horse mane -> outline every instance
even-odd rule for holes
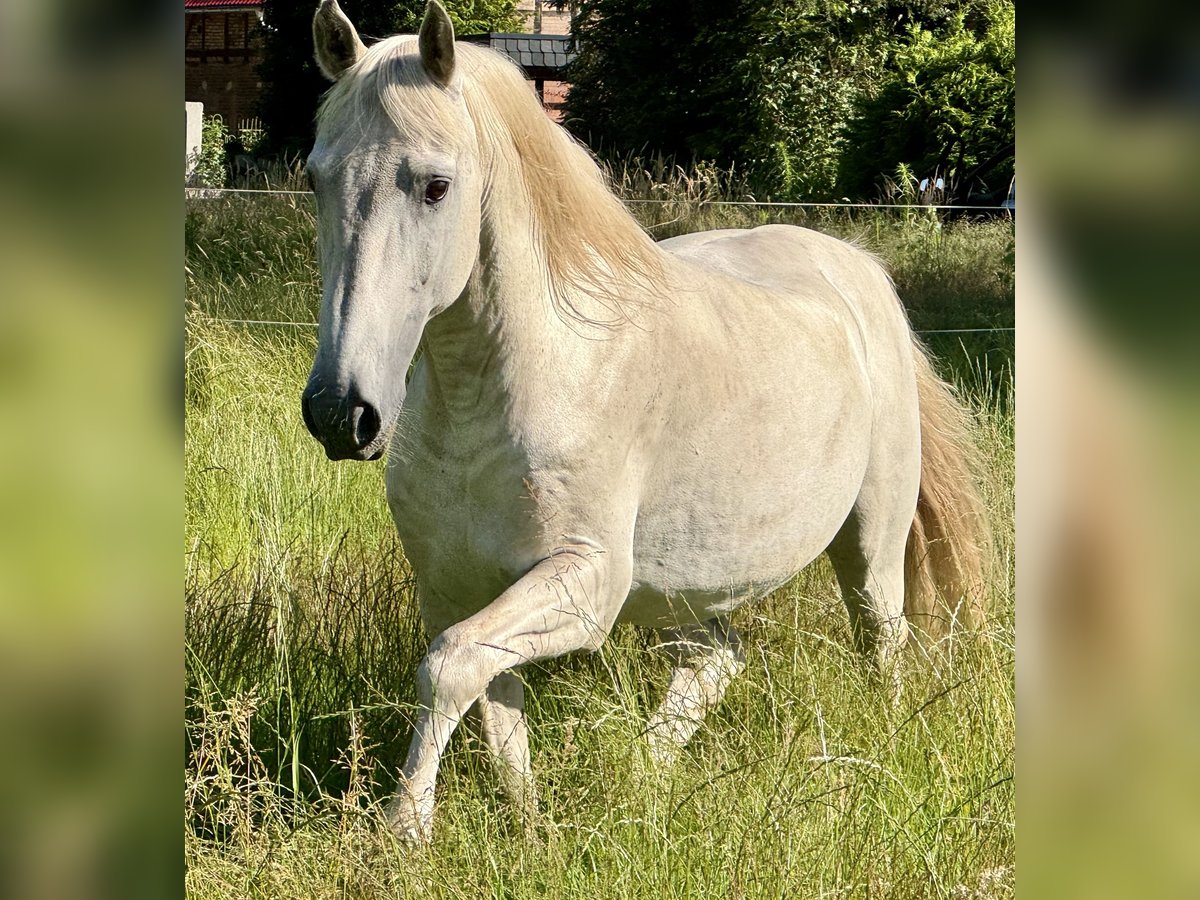
[[[545,267],[550,295],[556,312],[579,322],[610,327],[630,320],[631,296],[658,295],[663,276],[663,254],[609,188],[608,180],[586,148],[546,116],[518,67],[505,57],[485,48],[460,42],[455,45],[456,68],[484,167],[484,206],[505,200],[494,195],[499,167],[515,171],[532,213],[532,239]],[[361,123],[382,110],[406,139],[462,150],[465,136],[450,133],[452,96],[425,73],[414,36],[400,35],[377,43],[340,79],[324,100],[317,120],[340,129],[354,121]],[[590,311],[599,305],[603,318]]]

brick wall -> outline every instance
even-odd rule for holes
[[[567,34],[571,32],[571,21],[576,3],[568,3],[560,10],[556,9],[547,2],[539,3],[535,0],[518,0],[516,12],[524,18],[523,31],[528,33]],[[542,101],[548,116],[556,122],[562,122],[566,98],[570,86],[567,82],[553,81],[545,81],[542,94]]]
[[[518,0],[516,12],[524,18],[524,31],[531,33],[539,31],[548,34],[570,34],[570,28],[573,4],[568,4],[558,11],[546,1],[538,5],[537,0]],[[536,27],[540,11],[540,30]]]
[[[262,86],[257,69],[262,57],[262,31],[257,15],[252,12],[204,12],[185,14],[186,43],[185,56],[185,101],[203,102],[205,115],[220,115],[231,130],[236,130],[241,122],[255,117]]]
[[[262,28],[255,12],[188,12],[185,16],[186,39],[185,62],[185,101],[203,103],[205,116],[220,115],[228,128],[235,132],[241,123],[256,116],[262,86],[257,69],[262,57]],[[564,34],[569,32],[570,9],[559,12],[545,4],[542,10],[542,33]],[[557,121],[562,118],[562,107],[569,84],[547,81],[545,85],[545,99],[548,115]],[[521,0],[517,10],[526,16],[526,30],[533,31],[534,0]]]

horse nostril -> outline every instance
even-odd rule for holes
[[[320,441],[320,436],[318,433],[310,406],[310,398],[306,393],[302,395],[301,408],[304,423],[307,429],[312,436]]]
[[[374,441],[380,430],[380,418],[374,407],[369,404],[358,403],[354,407],[351,414],[351,423],[355,442],[358,448],[364,448]]]

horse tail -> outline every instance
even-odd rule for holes
[[[963,628],[977,630],[985,624],[984,600],[991,559],[991,533],[978,483],[983,465],[967,408],[957,397],[953,388],[936,374],[922,345],[913,337],[920,419],[921,451],[920,486],[917,507],[906,545],[904,613],[910,625],[926,638],[935,642]]]

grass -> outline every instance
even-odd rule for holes
[[[526,670],[534,759],[543,800],[538,842],[528,842],[502,799],[475,739],[460,728],[443,764],[435,847],[418,853],[397,846],[379,828],[379,815],[407,746],[413,699],[412,673],[424,650],[407,567],[383,502],[382,465],[328,463],[299,420],[298,399],[316,343],[312,329],[229,324],[224,318],[313,322],[318,294],[311,211],[304,197],[193,201],[187,220],[186,519],[187,732],[185,825],[188,893],[194,897],[1010,897],[1015,881],[1011,333],[928,336],[973,405],[988,464],[988,502],[1000,544],[988,640],[964,641],[948,659],[910,659],[900,708],[889,707],[856,660],[831,571],[821,560],[762,603],[737,613],[750,664],[671,773],[648,772],[639,749],[639,727],[665,687],[667,668],[650,635],[623,626],[597,655],[577,655]],[[859,240],[888,261],[918,329],[1012,326],[1011,224],[855,213],[808,214],[703,205],[697,178],[664,188],[626,177],[623,189],[672,201],[636,207],[655,235],[766,221],[796,221]]]

